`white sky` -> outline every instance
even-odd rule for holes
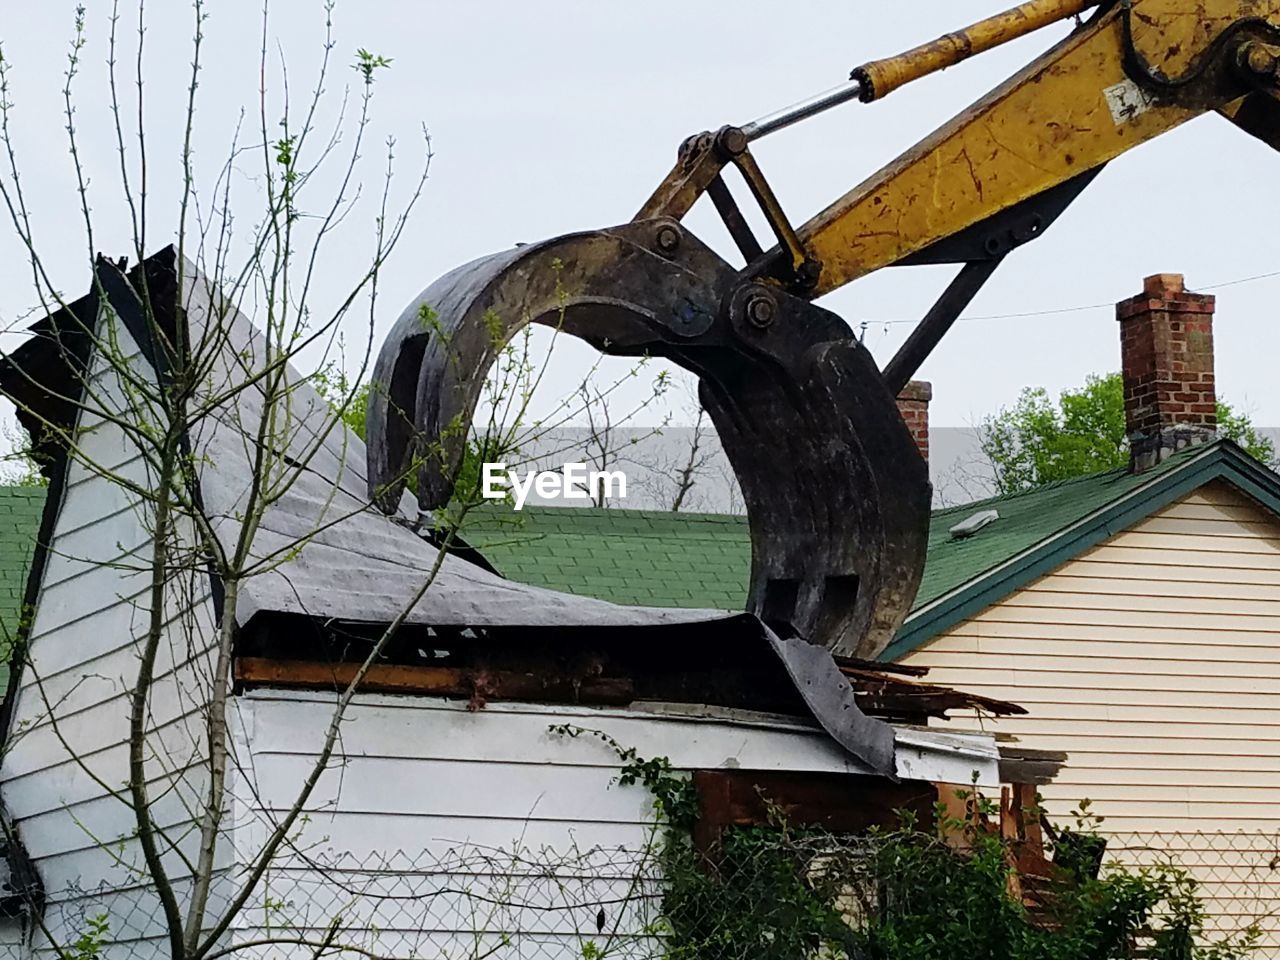
[[[347,66],[359,46],[395,60],[378,78],[375,143],[389,131],[400,135],[399,157],[408,172],[420,123],[430,127],[436,155],[423,204],[382,281],[378,336],[420,289],[457,264],[518,242],[625,222],[666,173],[680,141],[691,132],[750,119],[842,81],[857,62],[895,52],[1011,4],[989,0],[921,0],[908,4],[617,2],[588,1],[463,3],[348,0],[337,5],[334,91],[358,78]],[[1012,400],[1025,384],[1061,389],[1118,366],[1118,339],[1111,307],[1015,319],[976,318],[1111,303],[1138,291],[1144,274],[1182,271],[1193,289],[1280,270],[1280,239],[1273,216],[1280,207],[1280,156],[1211,115],[1116,161],[1044,237],[1010,257],[920,373],[935,384],[934,424],[962,426]],[[1063,35],[1065,26],[1043,32],[867,106],[850,104],[770,138],[753,148],[794,222],[802,222]],[[86,252],[76,214],[60,91],[74,3],[0,0],[0,38],[12,70],[15,136],[40,237],[56,280],[70,294],[87,288]],[[1280,423],[1279,325],[1280,276],[1218,289],[1217,353],[1219,390],[1263,425]],[[152,250],[173,239],[180,110],[190,55],[190,8],[176,0],[154,1],[148,13],[146,126],[152,149]],[[198,153],[206,185],[224,154],[241,107],[256,110],[260,4],[228,0],[211,6],[200,98]],[[109,254],[130,252],[123,212],[109,184],[118,160],[104,108],[107,2],[86,0],[90,10],[77,119],[83,155],[95,183],[96,247]],[[867,343],[882,363],[902,340],[917,319],[945,285],[952,268],[916,268],[867,277],[822,301],[854,326],[869,320]],[[322,33],[321,3],[279,0],[271,5],[271,35],[288,61],[295,100],[308,91]],[[0,225],[0,321],[11,323],[33,304],[25,258],[7,226]],[[574,384],[591,351],[565,342],[552,361],[560,386]],[[341,255],[327,260],[316,303],[340,296],[343,262]],[[373,212],[363,207],[348,222],[345,244],[365,241]],[[705,210],[689,223],[719,249],[731,249]],[[244,193],[254,187],[249,164],[239,173]],[[555,385],[547,385],[538,402],[554,405]]]

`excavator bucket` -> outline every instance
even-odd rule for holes
[[[752,536],[752,569],[747,607],[785,637],[799,637],[839,654],[872,658],[889,644],[909,609],[923,568],[931,494],[927,469],[871,356],[838,316],[776,287],[747,279],[672,219],[649,219],[523,246],[462,266],[431,285],[404,311],[379,354],[369,412],[369,487],[384,510],[395,510],[411,470],[418,473],[417,494],[424,512],[448,504],[487,371],[506,342],[529,322],[555,325],[610,355],[659,355],[698,375],[701,397],[741,484]]]

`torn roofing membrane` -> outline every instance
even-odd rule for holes
[[[388,517],[371,505],[366,491],[364,443],[350,432],[316,390],[290,369],[291,387],[287,403],[286,456],[306,467],[296,470],[296,480],[264,513],[252,550],[257,559],[282,563],[243,582],[236,618],[243,627],[260,611],[301,614],[318,618],[391,623],[420,592],[438,558],[439,548],[414,529],[416,507],[406,495],[396,516]],[[628,627],[723,620],[733,615],[718,611],[678,610],[625,606],[513,582],[457,556],[446,555],[428,589],[412,607],[406,623],[463,627]],[[250,384],[196,425],[191,437],[206,513],[212,517],[225,547],[232,548],[239,533],[254,474],[253,445],[266,400],[262,388]],[[263,368],[264,336],[245,316],[224,303],[190,264],[184,272],[186,315],[193,343],[217,328],[224,331],[228,342],[214,357],[205,387],[210,395],[225,394]]]

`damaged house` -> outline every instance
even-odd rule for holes
[[[565,735],[580,728],[695,775],[704,839],[730,823],[762,822],[774,805],[801,821],[857,832],[911,808],[925,822],[958,785],[999,790],[1003,760],[990,734],[928,728],[950,710],[1017,713],[1015,705],[919,683],[919,672],[831,656],[825,649],[778,637],[756,617],[710,610],[626,606],[506,580],[466,548],[442,554],[408,500],[390,517],[367,502],[364,449],[308,384],[290,388],[281,460],[301,465],[263,515],[250,549],[262,563],[241,582],[228,586],[194,560],[164,585],[162,610],[148,602],[154,505],[141,496],[151,474],[132,415],[146,386],[167,377],[162,340],[211,345],[200,396],[221,396],[187,436],[195,472],[193,513],[231,551],[243,528],[264,401],[255,372],[265,337],[169,249],[128,273],[103,260],[91,294],[36,324],[31,339],[6,359],[0,384],[37,440],[49,487],[4,706],[0,784],[10,875],[0,935],[8,956],[26,956],[74,941],[103,916],[102,956],[168,955],[170,930],[128,793],[131,769],[142,771],[159,857],[179,901],[191,894],[195,865],[209,852],[211,895],[202,925],[223,947],[261,945],[283,935],[303,957],[338,929],[372,952],[481,956],[511,945],[521,955],[580,956],[580,933],[636,925],[619,891],[634,882],[605,852],[640,849],[653,823],[652,799],[641,786],[616,783],[620,757],[602,738]],[[550,861],[573,863],[578,895],[568,903],[529,889],[519,910],[494,892],[548,881]],[[135,711],[140,642],[149,635],[159,641],[146,711]],[[200,829],[213,777],[225,777],[225,811],[205,852]],[[138,290],[145,281],[156,302],[181,302],[180,314],[143,315]],[[227,769],[211,763],[210,731],[226,723]],[[384,654],[360,673],[372,644],[393,624],[400,624]],[[269,864],[257,856],[279,829],[288,835]],[[222,669],[233,680],[225,704],[210,697]],[[340,720],[334,718],[341,691],[362,676]],[[218,638],[232,636],[230,662],[218,663]],[[231,586],[237,597],[230,623],[222,619]],[[76,456],[56,440],[60,431],[75,439]],[[1016,777],[1017,758],[1003,758],[1005,778]],[[325,760],[326,731],[336,729],[332,758]],[[244,905],[220,928],[228,903]]]

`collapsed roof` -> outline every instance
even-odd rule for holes
[[[312,386],[290,368],[286,457],[296,464],[296,479],[265,511],[251,552],[264,561],[302,544],[296,554],[243,584],[236,620],[244,627],[260,612],[295,613],[318,618],[388,623],[409,605],[438,558],[439,548],[418,529],[416,507],[406,495],[399,512],[390,517],[370,508],[366,490],[364,445]],[[234,548],[254,478],[253,446],[265,403],[264,389],[254,384],[264,366],[264,335],[239,311],[223,301],[194,266],[186,265],[182,298],[191,343],[213,343],[203,395],[228,398],[195,423],[190,439],[204,509],[226,549]],[[458,556],[447,555],[429,589],[411,607],[407,623],[466,627],[634,627],[725,619],[725,612],[634,607],[565,594],[512,581]],[[76,392],[84,359],[84,320],[96,316],[99,296],[95,291],[72,306],[73,318],[57,313],[35,325],[32,337],[6,357],[0,388],[15,399],[24,423],[38,436],[37,418],[23,412],[25,407],[68,423],[75,405],[57,401]],[[105,260],[97,266],[110,304],[153,367],[158,365],[133,279]],[[148,288],[157,308],[173,301],[161,291],[178,281],[171,247],[147,260]],[[55,465],[62,452],[49,450],[43,462]]]
[[[306,380],[290,369],[284,460],[294,466],[292,483],[266,510],[252,548],[254,557],[275,563],[242,583],[235,617],[243,634],[258,624],[289,615],[323,623],[391,624],[407,607],[406,624],[429,628],[466,628],[477,642],[494,630],[507,637],[554,631],[557,637],[587,631],[596,643],[621,642],[633,650],[673,629],[698,627],[721,650],[752,651],[790,679],[801,700],[836,741],[874,770],[895,776],[893,728],[860,712],[852,685],[827,650],[797,638],[781,639],[756,617],[719,611],[626,606],[510,581],[462,555],[445,555],[420,528],[415,508],[406,494],[396,512],[386,516],[368,502],[363,445]],[[234,548],[254,478],[255,444],[266,401],[260,381],[265,337],[189,263],[180,272],[171,247],[126,274],[118,265],[100,259],[92,293],[34,325],[31,338],[3,360],[0,388],[18,404],[19,417],[35,439],[55,491],[66,469],[67,455],[39,426],[41,419],[73,428],[82,382],[102,316],[113,313],[136,342],[159,383],[167,371],[143,309],[140,290],[148,291],[160,330],[177,331],[178,282],[188,343],[202,345],[208,357],[202,396],[222,399],[192,424],[189,437],[203,510],[224,547]],[[440,567],[425,593],[422,586],[439,559]],[[883,692],[892,681],[879,675],[872,680]],[[733,670],[736,660],[726,657],[721,668]]]

